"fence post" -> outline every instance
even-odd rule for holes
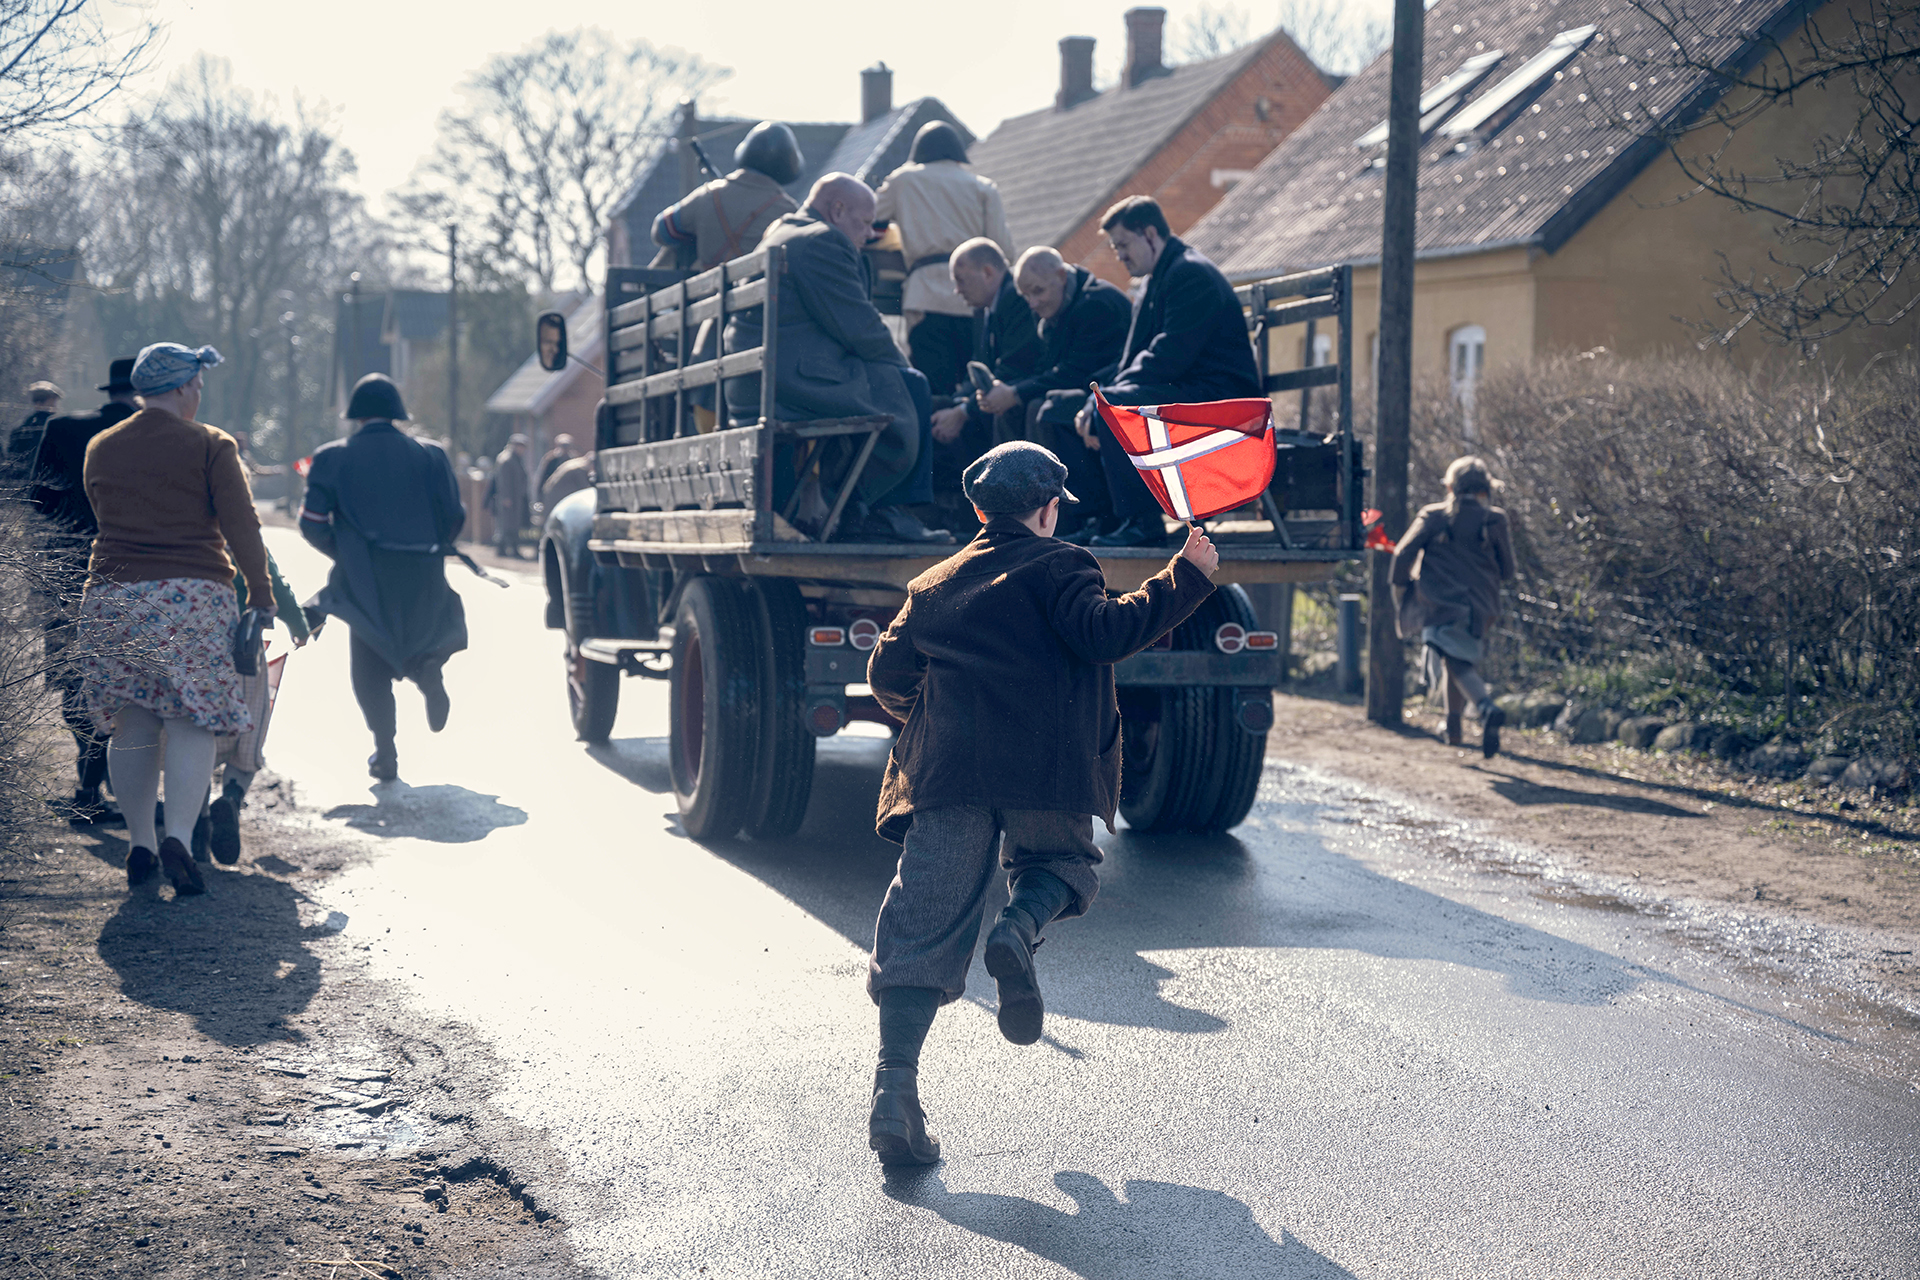
[[[1363,686],[1361,662],[1361,603],[1364,597],[1356,593],[1341,593],[1338,598],[1337,627],[1338,684],[1341,694],[1359,693]]]

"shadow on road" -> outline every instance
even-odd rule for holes
[[[1286,1233],[1277,1243],[1258,1223],[1248,1205],[1221,1192],[1159,1181],[1131,1180],[1124,1184],[1124,1200],[1091,1174],[1067,1171],[1055,1174],[1054,1184],[1075,1203],[1076,1212],[1065,1212],[1023,1197],[973,1192],[950,1193],[936,1172],[891,1175],[885,1193],[898,1202],[930,1210],[962,1229],[1018,1247],[1089,1280],[1174,1276],[1245,1277],[1266,1280],[1336,1280],[1353,1274]]]
[[[1492,791],[1517,806],[1551,805],[1573,805],[1603,808],[1632,814],[1698,819],[1705,816],[1703,812],[1686,810],[1664,802],[1631,795],[1584,791],[1540,784],[1514,775],[1481,769],[1500,779],[1490,785]]]
[[[287,1028],[287,1019],[304,1012],[320,986],[320,960],[305,943],[330,931],[326,926],[302,927],[299,916],[300,890],[269,875],[232,873],[204,867],[210,890],[205,896],[174,900],[169,889],[136,889],[101,929],[97,954],[116,972],[123,995],[151,1007],[190,1015],[201,1032],[231,1047],[300,1037]],[[111,865],[124,866],[127,847],[123,838],[94,835],[93,853]]]
[[[377,803],[338,805],[324,813],[324,818],[344,821],[348,827],[381,837],[418,839],[459,844],[480,840],[497,828],[522,825],[528,820],[525,810],[500,803],[495,795],[484,795],[450,783],[413,788],[401,780],[371,787]]]
[[[587,755],[598,763],[651,793],[658,794],[670,793],[672,788],[668,754],[668,739],[663,737],[615,739],[602,746],[587,747]]]

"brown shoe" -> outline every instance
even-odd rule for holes
[[[186,847],[175,838],[167,837],[162,843],[159,855],[162,869],[173,886],[176,897],[202,894],[207,891],[199,870]]]

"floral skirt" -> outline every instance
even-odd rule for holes
[[[88,585],[80,608],[79,635],[84,696],[90,715],[101,732],[112,733],[116,714],[129,705],[142,706],[163,720],[185,719],[216,734],[239,734],[252,728],[252,718],[232,656],[238,613],[236,593],[230,583],[194,578],[172,578],[128,584],[95,582]]]

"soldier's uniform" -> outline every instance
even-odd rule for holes
[[[676,256],[691,251],[691,268],[699,272],[754,251],[767,228],[782,215],[799,209],[798,202],[783,189],[801,173],[801,160],[796,141],[786,125],[764,120],[750,131],[735,152],[735,171],[706,183],[657,216],[652,228],[652,239],[664,249],[654,265],[675,265]]]

